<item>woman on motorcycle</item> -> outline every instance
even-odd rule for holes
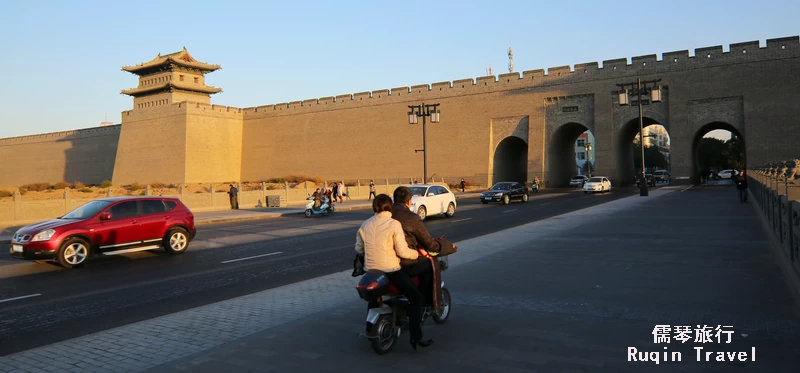
[[[392,200],[387,194],[381,194],[375,197],[372,204],[375,215],[364,222],[359,229],[357,235],[355,249],[357,253],[364,254],[364,270],[376,269],[384,272],[389,281],[399,289],[407,298],[409,302],[408,316],[412,347],[416,350],[417,345],[427,347],[433,343],[432,339],[423,340],[421,325],[423,306],[423,296],[406,272],[401,271],[400,258],[409,259],[417,259],[421,254],[410,248],[405,238],[405,234],[399,221],[392,219]]]

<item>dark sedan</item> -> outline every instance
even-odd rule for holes
[[[529,196],[528,188],[521,183],[517,182],[498,182],[487,191],[480,194],[481,203],[486,204],[489,202],[501,202],[504,204],[508,204],[513,199],[518,199],[524,202],[528,201]]]

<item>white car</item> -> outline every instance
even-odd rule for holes
[[[443,214],[447,217],[452,217],[455,213],[457,205],[455,195],[446,186],[431,184],[419,184],[407,186],[411,189],[413,195],[412,200],[411,211],[418,215],[423,222],[428,216],[433,215]]]
[[[611,191],[611,183],[608,178],[603,176],[593,177],[588,180],[584,186],[584,193],[595,192],[600,192],[602,193],[607,191]]]
[[[737,170],[727,169],[729,170],[724,170],[718,173],[719,178],[724,179],[730,179],[734,176],[738,175],[738,171]]]

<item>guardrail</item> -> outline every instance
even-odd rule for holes
[[[780,247],[779,254],[779,260],[790,277],[790,281],[796,288],[800,281],[800,159],[795,159],[787,161],[777,161],[761,166],[751,168],[746,174],[748,178],[748,187],[762,217],[766,224],[776,246]]]

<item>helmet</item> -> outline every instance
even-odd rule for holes
[[[390,281],[383,271],[372,269],[364,274],[360,280],[356,288],[360,297],[368,302],[376,299],[387,293],[389,289]]]

